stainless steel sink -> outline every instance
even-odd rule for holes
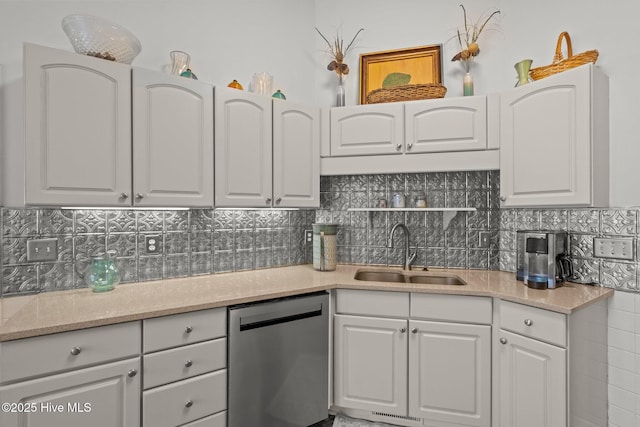
[[[404,273],[396,271],[372,270],[358,270],[355,274],[354,279],[364,281],[392,282],[399,283],[412,283],[421,284],[444,285],[451,285],[458,286],[467,284],[463,280],[456,276],[442,275],[431,275]]]
[[[457,277],[453,276],[441,276],[413,275],[409,277],[409,282],[412,283],[426,284],[445,285],[467,285],[464,281]]]
[[[406,277],[404,274],[398,272],[378,271],[360,270],[356,272],[354,277],[356,280],[369,281],[396,282],[402,283],[407,282]]]

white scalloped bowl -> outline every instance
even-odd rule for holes
[[[141,45],[139,41],[131,32],[124,28],[99,17],[88,15],[75,14],[64,17],[62,21],[62,27],[69,39],[74,49],[77,53],[115,61],[120,63],[131,64],[134,59],[141,51]]]

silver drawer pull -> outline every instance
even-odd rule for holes
[[[190,360],[186,360],[184,366],[187,367],[191,367],[193,364],[194,363]]]
[[[525,325],[528,326],[532,326],[533,323],[531,319],[525,319],[524,322]]]
[[[507,339],[503,337],[504,338],[500,338],[499,341],[502,344],[507,344]]]
[[[412,328],[411,331],[414,335],[415,334],[418,332],[418,328]]]
[[[404,333],[406,332],[406,328],[404,327],[403,326],[400,330],[400,333]]]
[[[186,409],[187,408],[189,408],[193,405],[193,401],[191,400],[187,400],[185,404]]]
[[[127,374],[128,376],[128,377],[132,378],[136,376],[138,372],[136,369],[132,369],[130,370],[129,370]]]
[[[401,144],[397,144],[396,146],[396,150],[400,150],[402,147],[402,145]]]
[[[136,193],[135,199],[136,198],[138,200],[142,200],[144,198],[143,194],[140,193]]]
[[[129,196],[129,194],[125,192],[122,192],[120,195],[120,199],[126,200]]]
[[[412,143],[408,143],[407,145],[407,149],[410,150],[411,150],[412,146]]]
[[[193,331],[193,327],[191,326],[187,326],[185,329],[185,333],[189,334],[190,333]]]
[[[80,354],[82,349],[78,346],[74,347],[73,347],[70,352],[71,355],[76,356]]]

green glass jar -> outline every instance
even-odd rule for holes
[[[271,96],[274,98],[285,100],[286,100],[286,96],[279,89]]]

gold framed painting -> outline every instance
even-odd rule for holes
[[[398,78],[400,83],[415,84],[442,83],[442,68],[441,45],[429,45],[417,47],[360,54],[360,104],[367,104],[367,94],[374,90],[382,88],[386,78]]]

